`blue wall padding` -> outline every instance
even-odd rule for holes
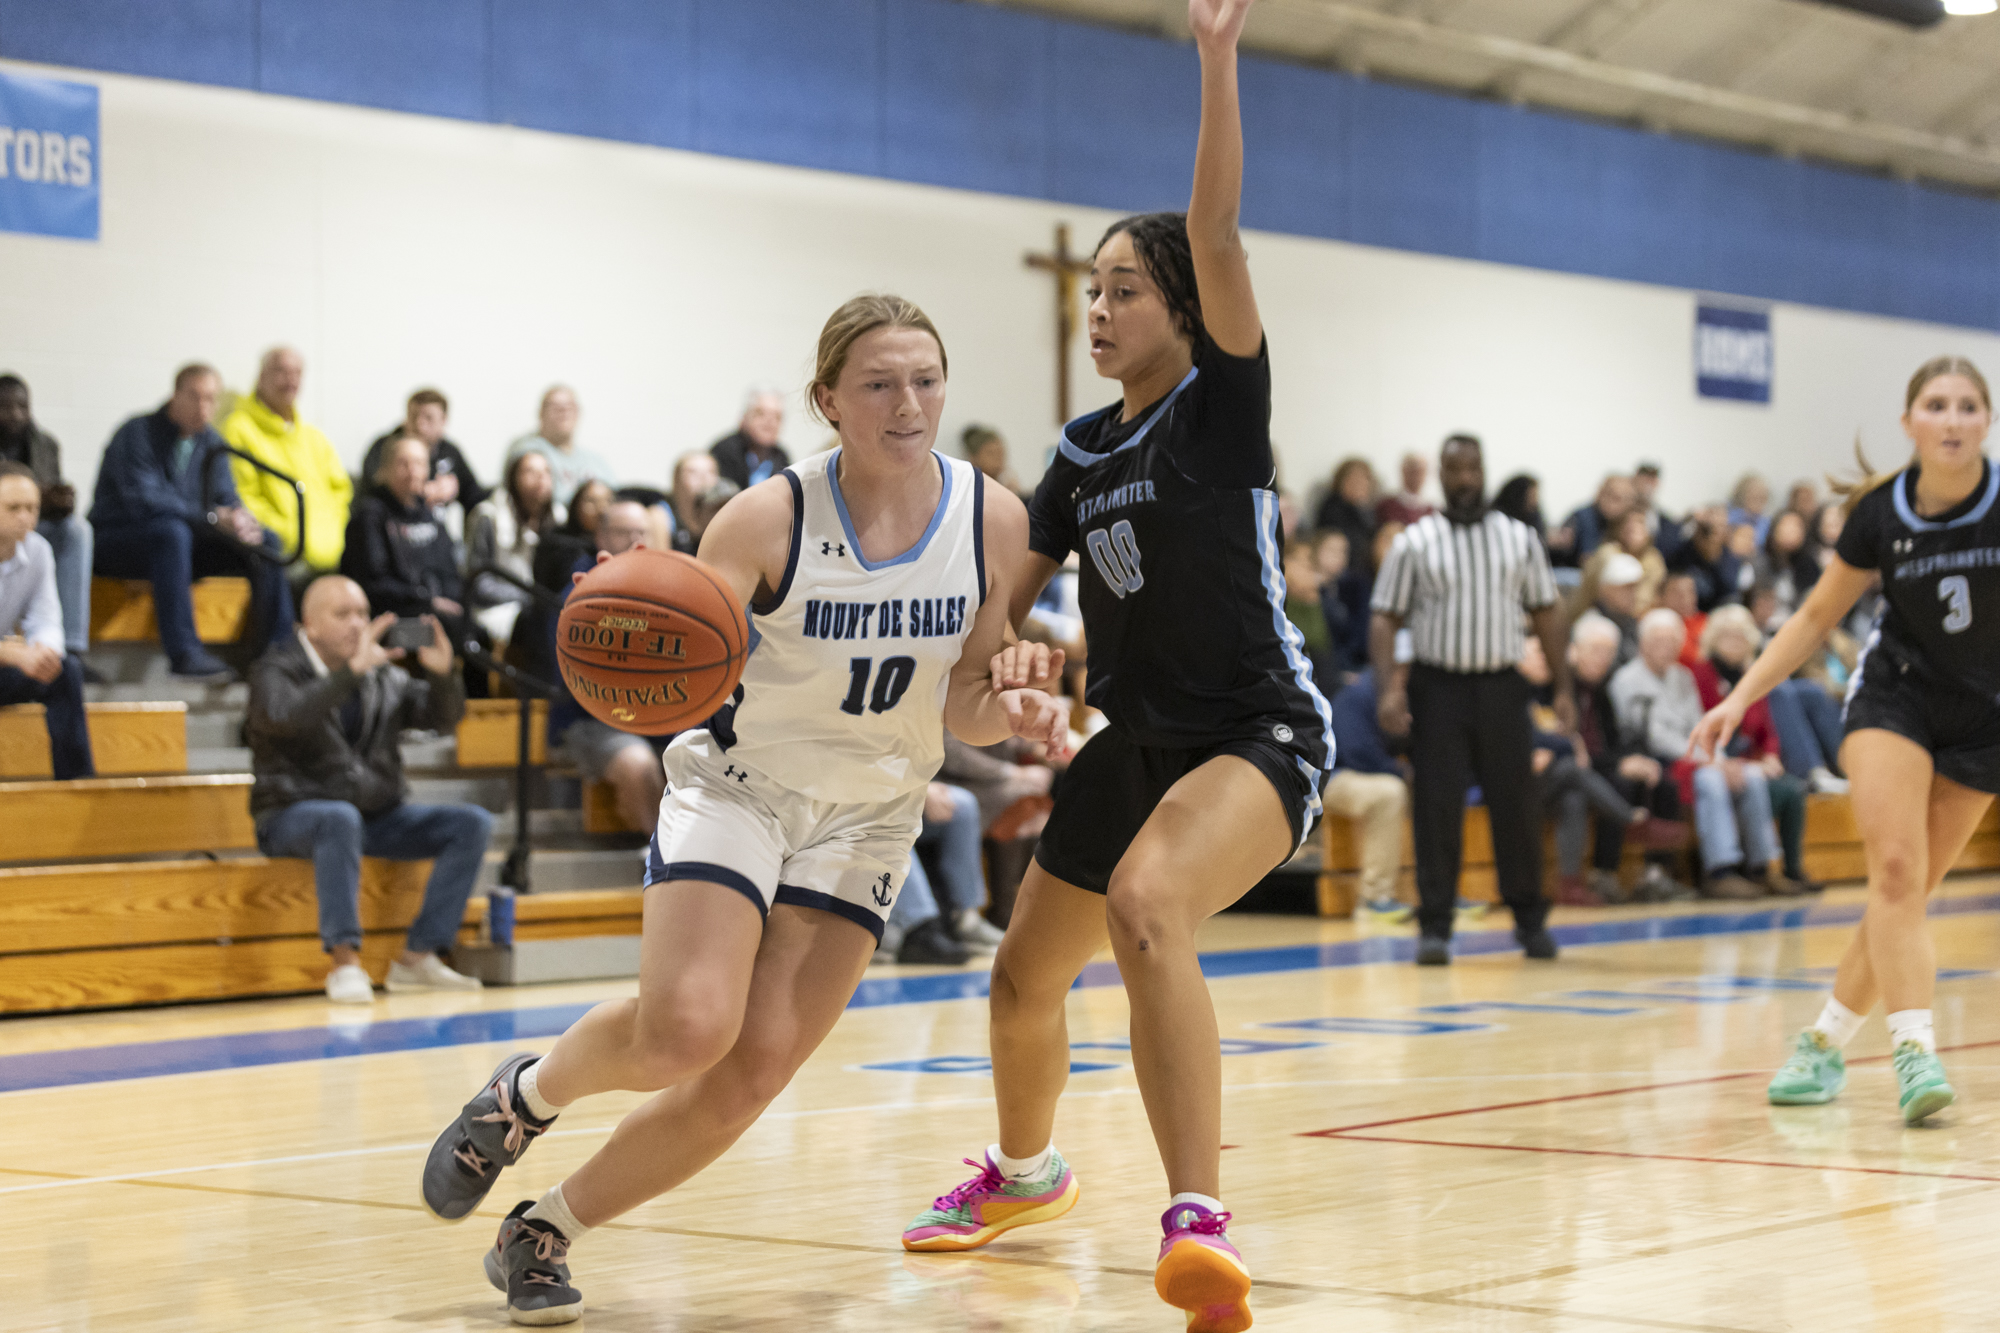
[[[1122,210],[1184,206],[1199,115],[1195,57],[1189,46],[958,0],[260,0],[0,0],[0,56],[533,128]],[[2000,202],[1906,182],[1253,58],[1242,67],[1248,150],[1244,222],[1253,227],[1430,253],[2000,329]]]

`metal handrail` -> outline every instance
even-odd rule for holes
[[[469,569],[466,575],[468,582],[477,580],[481,576],[490,575],[527,593],[540,604],[550,607],[561,605],[561,599],[545,587],[517,575],[495,564],[481,564]]]
[[[213,509],[208,512],[208,520],[218,535],[253,557],[282,567],[291,565],[302,559],[306,520],[306,500],[304,488],[298,480],[245,451],[224,443],[220,449],[211,450],[204,461],[202,482],[204,494],[212,494],[216,467],[226,454],[243,460],[257,470],[279,479],[292,487],[297,497],[296,528],[290,555],[275,554],[261,544],[253,544],[243,541],[217,521]]]

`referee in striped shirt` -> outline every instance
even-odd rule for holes
[[[1370,643],[1384,733],[1409,736],[1414,775],[1413,810],[1418,885],[1419,965],[1448,965],[1462,854],[1462,830],[1467,788],[1476,778],[1488,807],[1500,893],[1514,916],[1516,938],[1530,958],[1555,959],[1558,950],[1545,925],[1548,908],[1542,889],[1542,823],[1533,781],[1529,682],[1517,670],[1525,645],[1522,613],[1529,615],[1555,677],[1556,709],[1566,728],[1574,728],[1575,709],[1558,597],[1546,552],[1532,528],[1487,507],[1481,443],[1475,436],[1453,435],[1442,445],[1440,474],[1446,506],[1396,536],[1374,586]],[[1406,690],[1394,686],[1394,637],[1408,623],[1415,655]]]

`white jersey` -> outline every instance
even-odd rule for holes
[[[950,677],[986,593],[983,533],[984,476],[969,463],[933,453],[944,483],[933,521],[911,549],[882,563],[863,558],[836,479],[839,448],[793,464],[783,475],[794,493],[792,539],[785,577],[768,603],[753,607],[750,653],[735,702],[712,719],[709,730],[730,758],[738,758],[778,784],[820,802],[886,802],[925,787],[944,762],[942,715]]]

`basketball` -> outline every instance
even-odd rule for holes
[[[741,678],[746,658],[747,623],[744,608],[732,589],[713,571],[694,558],[679,553],[637,548],[597,565],[574,586],[558,620],[557,639],[559,669],[564,684],[591,716],[622,731],[659,736],[698,725],[725,704]]]

